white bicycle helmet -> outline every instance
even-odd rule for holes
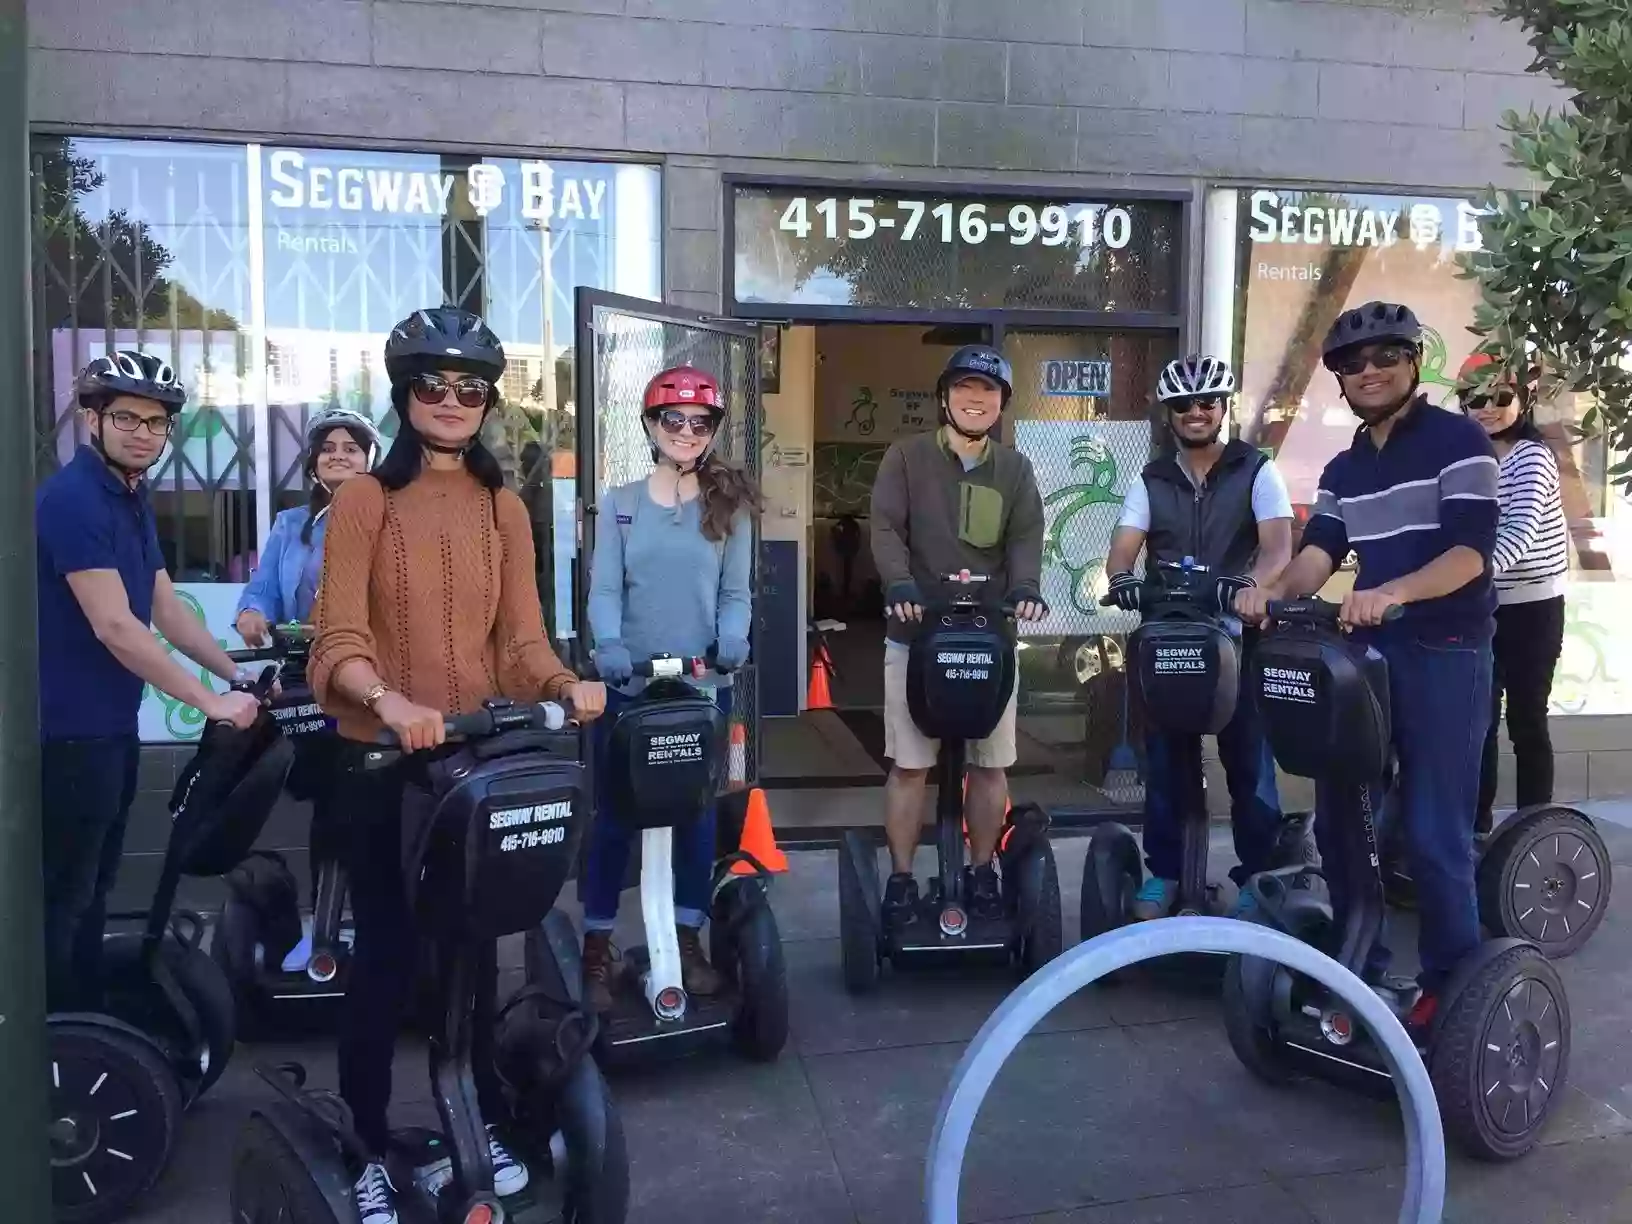
[[[1224,397],[1234,394],[1238,388],[1235,375],[1226,361],[1210,356],[1193,354],[1170,362],[1162,370],[1158,380],[1157,393],[1158,399],[1165,403],[1172,401]]]

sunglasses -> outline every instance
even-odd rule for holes
[[[1359,352],[1342,358],[1336,364],[1336,372],[1345,376],[1356,376],[1364,372],[1368,365],[1380,371],[1394,369],[1403,362],[1414,359],[1416,355],[1414,350],[1406,346],[1389,345]]]
[[[715,417],[711,415],[688,415],[676,409],[666,409],[653,414],[660,428],[667,434],[678,437],[688,429],[694,437],[710,437],[716,432],[717,424]]]
[[[1504,410],[1512,405],[1516,399],[1516,393],[1511,389],[1501,389],[1496,392],[1494,396],[1488,395],[1463,396],[1462,401],[1463,411],[1470,413],[1493,407]]]
[[[161,438],[168,437],[173,425],[173,419],[169,416],[143,417],[131,411],[120,410],[104,414],[116,429],[125,433],[133,433],[144,427],[153,435]]]
[[[1181,416],[1187,414],[1192,408],[1199,408],[1203,411],[1209,413],[1219,410],[1223,405],[1223,400],[1216,397],[1203,397],[1189,399],[1173,400],[1167,401],[1167,408],[1170,413]]]
[[[411,387],[414,398],[423,404],[430,406],[443,403],[450,388],[459,406],[468,409],[485,407],[491,393],[491,384],[485,380],[474,376],[462,378],[453,383],[435,373],[421,373],[413,377]]]

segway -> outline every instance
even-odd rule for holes
[[[1216,608],[1210,569],[1187,557],[1180,562],[1158,562],[1154,576],[1136,589],[1143,621],[1130,637],[1128,651],[1146,725],[1174,738],[1174,769],[1184,784],[1180,797],[1181,843],[1180,874],[1174,912],[1176,916],[1223,916],[1232,911],[1237,887],[1227,878],[1219,883],[1208,883],[1209,823],[1202,755],[1202,736],[1219,734],[1233,719],[1239,695],[1241,649]],[[1144,872],[1138,839],[1128,826],[1108,821],[1094,830],[1084,859],[1081,912],[1081,938],[1085,941],[1127,924]],[[1308,815],[1283,818],[1271,861],[1276,867],[1313,861]],[[1198,953],[1205,962],[1222,970],[1223,958]],[[1100,606],[1112,606],[1114,598],[1102,596]]]
[[[898,968],[973,958],[1017,966],[1028,975],[1061,953],[1063,941],[1060,892],[1047,812],[1036,804],[1015,805],[1005,819],[996,860],[1001,875],[1003,914],[987,917],[972,912],[965,894],[963,795],[967,744],[990,736],[1004,714],[1017,682],[1011,608],[983,606],[969,589],[987,578],[964,571],[942,579],[961,588],[953,598],[931,606],[910,647],[907,684],[910,714],[925,735],[940,741],[936,774],[937,877],[929,882],[910,921],[885,928],[875,842],[858,829],[844,832],[838,854],[841,949],[845,986],[854,995],[876,988],[885,961]]]
[[[749,803],[764,803],[758,792],[740,791],[718,797],[716,841],[722,852],[715,865],[710,912],[710,958],[726,987],[710,998],[689,995],[683,987],[675,916],[672,853],[674,830],[690,827],[717,796],[725,728],[717,704],[686,679],[701,680],[713,666],[707,659],[662,656],[635,662],[634,672],[653,681],[615,716],[609,738],[610,811],[625,827],[640,834],[640,899],[646,944],[627,949],[612,984],[614,1008],[602,1018],[598,1052],[608,1063],[659,1048],[689,1050],[717,1040],[728,1040],[740,1054],[759,1062],[777,1059],[788,1037],[788,983],[778,927],[767,895],[773,872],[786,869],[785,860],[767,864],[746,845],[743,835]],[[554,910],[526,939],[529,977],[559,1000],[582,1006],[582,969],[577,938],[570,919]]]
[[[213,724],[205,727],[197,754],[179,779],[170,802],[173,822],[158,882],[140,931],[108,935],[103,944],[104,975],[101,1011],[56,1013],[47,1018],[51,1074],[51,1113],[47,1128],[51,1154],[55,1217],[59,1224],[101,1224],[121,1218],[158,1179],[168,1162],[182,1113],[225,1071],[237,1038],[232,988],[201,945],[206,926],[200,915],[172,909],[182,876],[214,878],[246,856],[264,826],[289,768],[292,752],[265,711],[248,730]],[[270,668],[259,688],[262,696],[273,680]]]
[[[1475,833],[1479,910],[1482,924],[1494,935],[1531,941],[1550,959],[1565,959],[1587,944],[1609,909],[1613,871],[1608,849],[1590,818],[1578,809],[1547,803],[1512,813],[1487,832]],[[1416,891],[1398,828],[1385,837],[1382,860],[1388,902],[1401,908],[1414,908]]]
[[[305,964],[285,967],[287,959],[307,933],[301,913],[299,884],[282,856],[274,851],[255,851],[224,878],[228,893],[214,926],[210,952],[231,983],[244,1029],[281,1034],[331,1028],[347,986],[353,931],[344,916],[346,882],[342,865],[332,858],[315,864],[316,886],[310,925],[312,951]],[[334,723],[316,704],[304,677],[312,635],[305,625],[272,626],[270,647],[227,652],[239,663],[269,661],[278,665],[282,692],[271,704],[271,714],[297,751],[285,789],[297,800],[310,800],[327,779],[338,744]]]
[[[497,939],[539,925],[571,872],[589,807],[578,733],[559,705],[522,706],[494,699],[475,713],[445,720],[451,746],[425,762],[404,811],[403,866],[412,911],[425,938],[433,943],[443,1010],[430,1042],[430,1077],[442,1129],[396,1131],[386,1160],[405,1224],[534,1224],[558,1219],[576,1224],[622,1224],[627,1210],[628,1171],[621,1125],[589,1051],[596,1032],[595,1017],[561,1008],[527,985],[497,1007]],[[356,1224],[353,1185],[367,1154],[336,1094],[307,1089],[303,1068],[288,1064],[257,1069],[276,1095],[255,1108],[240,1138],[232,1175],[231,1210],[235,1224]],[[501,1200],[495,1195],[487,1122],[499,1126],[532,1175],[525,1190]],[[381,767],[401,758],[394,746],[368,750],[365,767]],[[502,1101],[500,1117],[484,1117],[479,1098],[491,1108]]]
[[[1349,902],[1342,931],[1337,930],[1319,867],[1292,867],[1258,874],[1248,883],[1258,896],[1260,920],[1327,951],[1355,974],[1365,976],[1369,954],[1380,941],[1385,908],[1372,797],[1392,770],[1388,667],[1381,653],[1348,640],[1338,629],[1338,605],[1314,599],[1270,603],[1271,629],[1256,652],[1251,673],[1275,756],[1287,772],[1320,779],[1336,798],[1318,816],[1344,844]],[[1570,1045],[1569,1005],[1557,970],[1532,941],[1498,937],[1481,944],[1453,974],[1426,1029],[1411,1030],[1436,1090],[1446,1131],[1475,1158],[1510,1161],[1531,1149],[1566,1088]],[[1232,956],[1224,982],[1223,1007],[1230,1044],[1249,1071],[1274,1084],[1305,1074],[1392,1096],[1392,1085],[1373,1038],[1323,987],[1270,961]],[[1420,994],[1411,980],[1369,977],[1365,980],[1404,1022]]]

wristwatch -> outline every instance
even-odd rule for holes
[[[384,683],[377,683],[362,697],[362,703],[372,714],[378,702],[390,691]]]

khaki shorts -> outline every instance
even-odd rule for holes
[[[908,651],[886,646],[884,663],[885,725],[885,751],[899,769],[931,769],[937,762],[939,742],[925,736],[912,719],[907,698]],[[979,768],[1009,769],[1017,760],[1017,685],[1002,716],[991,736],[968,745],[967,764]]]

